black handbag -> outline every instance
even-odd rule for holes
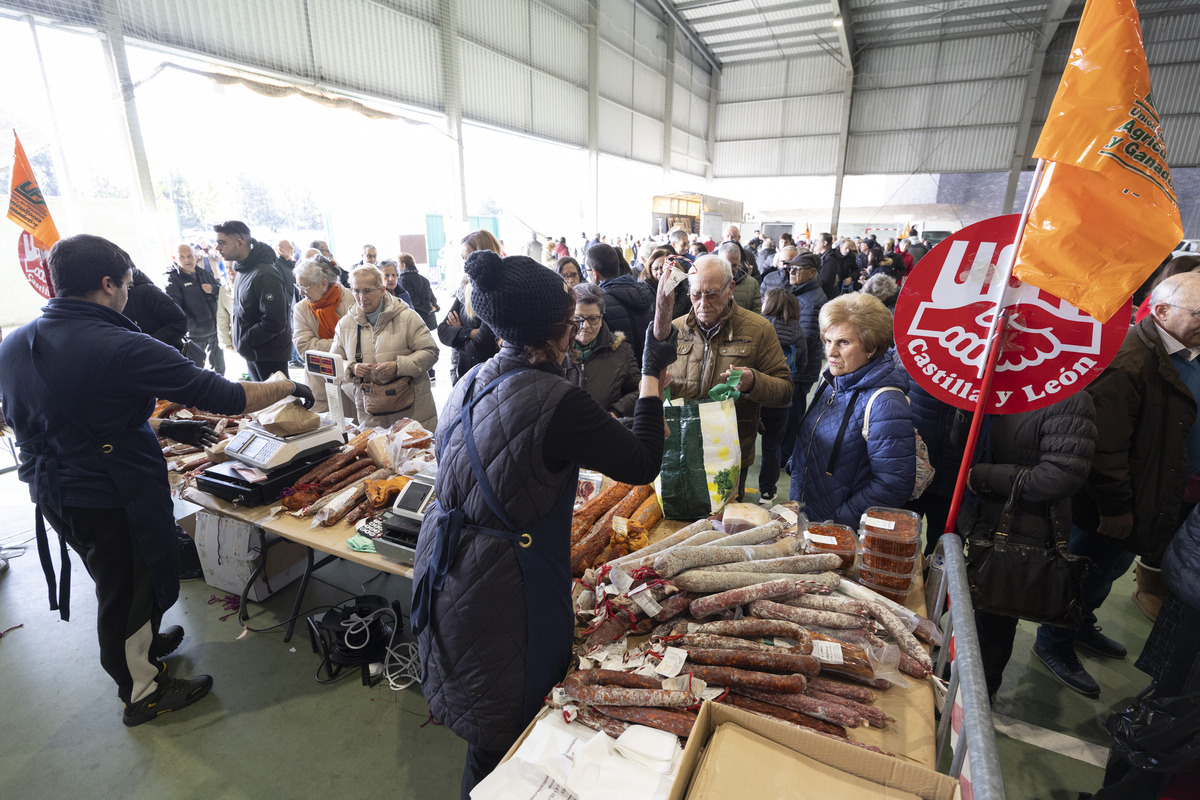
[[[1084,611],[1081,599],[1082,582],[1095,567],[1090,558],[1069,553],[1066,530],[1052,503],[1045,504],[1054,540],[1043,545],[1021,544],[1010,539],[1013,515],[1018,509],[1020,492],[1031,470],[1021,469],[1014,481],[1011,493],[993,530],[982,534],[971,533],[966,542],[966,567],[973,605],[976,610],[1055,626],[1078,627]]]

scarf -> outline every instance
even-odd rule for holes
[[[336,325],[340,317],[338,306],[341,299],[341,288],[339,283],[333,283],[321,299],[315,302],[307,300],[318,321],[318,336],[322,339],[332,339]]]

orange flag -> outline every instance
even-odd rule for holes
[[[806,221],[804,233],[804,240],[811,243],[812,237],[809,223]]]
[[[1013,270],[1017,278],[1061,297],[1101,321],[1108,321],[1181,239],[1183,232],[1159,117],[1153,100],[1135,0],[1088,0],[1063,77],[1033,155],[1046,161]],[[1114,246],[1113,235],[1119,235],[1119,246]]]
[[[19,139],[14,131],[15,146],[9,205],[7,216],[32,236],[37,247],[43,250],[49,250],[60,238]]]

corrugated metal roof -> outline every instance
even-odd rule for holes
[[[840,93],[807,97],[785,98],[734,104],[719,104],[717,115],[717,137],[721,141],[806,136],[821,134],[838,134],[842,100]]]
[[[959,83],[945,83],[894,90],[859,91],[855,93],[852,108],[851,132],[856,133],[878,131],[1014,123],[1018,120],[1025,83],[1024,77]]]
[[[1200,165],[1200,115],[1191,115],[1187,116],[1168,116],[1163,119],[1163,123],[1169,163],[1173,166],[1185,165],[1190,166]]]
[[[969,80],[1002,76],[1023,75],[1028,72],[1033,48],[1026,38],[1016,34],[1005,34],[976,39],[926,43],[873,49],[864,53],[857,73],[861,78],[856,85],[866,88],[887,88]]]
[[[828,175],[838,147],[838,135],[788,140],[774,140],[747,142],[717,142],[715,147],[714,166],[714,177],[772,177],[790,175]]]
[[[731,65],[722,71],[720,87],[720,100],[735,102],[801,95],[821,94],[833,91],[841,91],[844,85],[845,70],[842,64],[830,56],[824,54],[816,57],[771,61],[742,65]]]

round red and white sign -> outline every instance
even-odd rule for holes
[[[35,245],[32,235],[23,230],[18,239],[18,256],[21,267],[29,283],[39,294],[48,299],[54,297],[48,273],[48,267],[46,263],[45,253]]]
[[[958,408],[973,410],[979,398],[979,367],[986,353],[986,340],[1003,287],[995,283],[1001,277],[1004,262],[1012,259],[1019,215],[1007,215],[970,225],[940,243],[921,260],[906,280],[896,306],[894,328],[897,349],[911,377],[935,397]],[[1105,324],[1048,292],[1011,278],[1005,304],[1011,311],[1008,334],[998,361],[986,413],[1018,413],[1047,406],[1083,388],[1103,371],[1123,342],[1131,317],[1129,303]]]

